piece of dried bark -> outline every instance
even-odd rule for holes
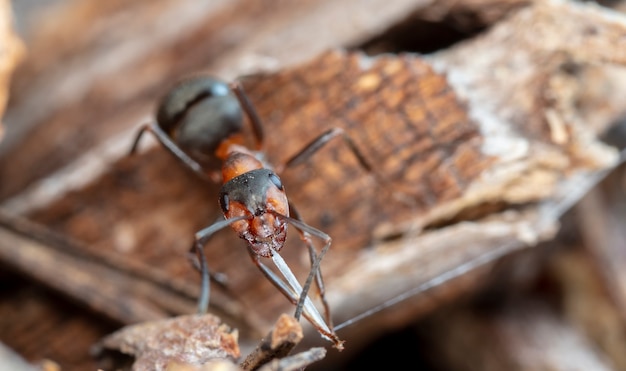
[[[190,315],[164,320],[139,324],[125,328],[103,339],[97,346],[96,352],[101,353],[106,350],[110,351],[114,350],[134,357],[133,370],[167,370],[169,364],[174,363],[201,366],[211,360],[218,359],[225,359],[236,360],[240,355],[238,343],[238,332],[221,322],[219,318],[212,315]]]
[[[286,357],[301,340],[303,336],[301,327],[294,317],[282,314],[274,326],[271,332],[266,335],[252,353],[251,352],[241,364],[241,367],[245,370],[255,370],[275,359],[280,359]]]
[[[106,359],[110,368],[122,367],[123,360],[116,360],[116,352],[132,355],[135,359],[132,366],[133,370],[166,370],[170,371],[213,370],[256,370],[262,367],[267,370],[297,370],[323,358],[325,354],[325,349],[315,348],[290,357],[286,357],[302,338],[302,329],[293,317],[283,314],[279,318],[271,332],[266,336],[252,353],[246,357],[240,368],[233,363],[239,356],[238,332],[221,323],[217,317],[211,315],[199,316],[187,316],[130,326],[108,336],[95,346],[95,352]]]

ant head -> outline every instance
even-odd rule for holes
[[[262,168],[250,171],[235,177],[223,185],[219,199],[220,206],[226,218],[231,218],[244,215],[248,218],[232,224],[233,229],[243,238],[247,241],[250,247],[258,255],[267,257],[271,256],[272,250],[279,251],[283,246],[286,236],[287,223],[280,215],[289,216],[289,210],[288,201],[280,178],[271,170]]]
[[[243,114],[237,98],[226,83],[208,76],[200,76],[186,79],[177,84],[162,100],[159,106],[157,114],[157,123],[179,146],[200,163],[213,162],[216,149],[222,141],[232,135],[241,131],[243,124]]]

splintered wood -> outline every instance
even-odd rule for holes
[[[281,176],[288,196],[307,223],[331,235],[334,243],[321,265],[333,318],[348,352],[386,330],[403,325],[480,286],[480,280],[498,258],[554,237],[562,214],[619,162],[618,152],[598,141],[597,134],[626,113],[625,18],[595,6],[549,1],[526,6],[475,37],[431,55],[401,54],[369,56],[357,51],[333,50],[309,56],[275,71],[245,76],[240,80],[262,119],[266,136],[266,151],[271,163],[280,164],[321,133],[335,126],[345,130],[373,170],[365,170],[343,140],[336,138],[305,163],[286,170]],[[144,300],[163,314],[185,314],[199,292],[199,277],[186,258],[196,231],[212,223],[218,215],[218,186],[198,179],[160,146],[142,150],[132,157],[119,154],[130,148],[134,133],[127,119],[108,115],[119,101],[105,99],[86,113],[73,106],[83,120],[54,121],[72,144],[78,132],[98,142],[107,130],[106,143],[118,151],[111,162],[102,161],[102,150],[85,143],[79,158],[60,153],[44,129],[28,141],[33,153],[11,170],[6,164],[14,160],[4,157],[0,163],[1,174],[14,174],[3,193],[3,208],[80,242],[82,258],[123,272],[126,276],[152,282],[150,293],[178,292],[181,305],[165,305],[165,300],[140,294],[133,296],[133,303]],[[211,307],[239,319],[241,341],[254,345],[271,327],[279,313],[292,313],[294,307],[253,267],[242,243],[230,230],[216,235],[205,247],[210,270],[226,274],[228,290],[212,289]],[[282,254],[300,280],[306,275],[309,256],[292,229]],[[2,261],[55,287],[72,287],[55,282],[56,277],[30,274],[27,261],[0,240]],[[159,85],[147,74],[137,74],[143,86],[135,95],[143,97],[166,91],[174,77],[167,75]],[[163,73],[169,66],[202,68],[207,59],[164,63],[155,55],[151,62],[137,63],[129,74],[148,65]],[[114,299],[95,309],[126,324],[140,319],[124,315],[125,298]],[[322,341],[306,324],[303,342],[308,345]],[[534,326],[555,325],[551,316],[539,311]],[[146,103],[137,97],[132,109],[147,115]],[[82,303],[90,301],[77,290],[65,293]],[[519,313],[505,318],[519,327]],[[28,165],[33,164],[30,174],[17,174]],[[528,337],[528,348],[535,348],[533,334]],[[98,85],[110,87],[101,75]],[[320,357],[313,349],[306,357]],[[24,95],[23,114],[29,98]]]

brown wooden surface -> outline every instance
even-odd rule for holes
[[[200,3],[193,1],[138,1],[129,6],[123,1],[108,2],[104,6],[96,1],[75,0],[40,16],[33,28],[31,56],[17,73],[19,77],[13,95],[12,109],[7,118],[12,124],[9,141],[2,150],[7,154],[0,162],[0,173],[4,181],[0,189],[0,197],[5,198],[18,192],[25,186],[57,169],[96,144],[145,119],[153,103],[167,86],[182,76],[202,70],[211,72],[227,79],[261,69],[275,69],[307,60],[333,47],[354,45],[364,41],[415,11],[430,4],[422,0],[404,0],[391,3],[379,0],[364,5],[354,0],[332,1],[279,1],[265,2],[247,0]],[[51,140],[57,151],[51,152],[40,145]],[[485,6],[479,1],[475,7],[481,11]],[[507,12],[508,7],[502,6],[499,13]],[[92,121],[96,117],[100,118],[97,125]],[[29,168],[27,172],[18,169]]]
[[[560,215],[619,160],[614,152],[594,137],[624,113],[624,57],[617,46],[623,44],[624,21],[593,7],[554,2],[523,8],[503,20],[488,12],[486,2],[461,2],[466,10],[472,8],[483,22],[496,22],[490,29],[466,41],[426,56],[410,54],[370,56],[358,52],[326,51],[329,46],[354,46],[406,16],[411,6],[417,19],[448,19],[459,16],[459,5],[424,8],[422,3],[400,2],[354,29],[321,34],[309,43],[302,32],[316,28],[323,14],[376,14],[378,4],[357,12],[350,2],[282,4],[274,14],[260,5],[237,8],[220,4],[200,10],[171,40],[158,32],[175,32],[148,27],[169,12],[194,12],[194,6],[162,2],[147,9],[138,4],[126,14],[146,14],[135,22],[141,36],[127,38],[104,32],[82,33],[72,44],[70,36],[87,27],[84,22],[68,23],[67,29],[41,35],[34,40],[59,40],[56,46],[35,41],[43,63],[34,57],[24,68],[8,118],[26,126],[7,137],[11,142],[1,151],[2,207],[78,241],[82,256],[154,286],[154,292],[175,292],[183,298],[178,309],[140,293],[132,297],[139,303],[156,305],[160,316],[186,313],[198,291],[198,276],[185,258],[195,231],[215,221],[217,186],[200,181],[161,148],[144,148],[136,157],[123,157],[133,138],[134,128],[176,77],[202,69],[230,77],[261,68],[269,60],[275,71],[243,78],[244,85],[265,123],[269,159],[279,163],[329,126],[346,128],[376,172],[367,174],[340,140],[334,140],[307,163],[282,174],[287,193],[307,222],[333,236],[333,246],[322,265],[336,324],[407,293],[407,300],[339,331],[347,341],[347,353],[326,356],[333,363],[379,334],[401,326],[479,288],[494,260],[555,235]],[[294,310],[259,273],[246,255],[243,243],[227,229],[210,242],[207,251],[211,269],[226,273],[232,294],[213,289],[213,308],[241,320],[243,348],[255,343],[280,313]],[[124,315],[125,299],[103,300],[95,291],[92,298],[63,283],[73,278],[58,277],[47,285],[124,323],[143,319]],[[293,231],[283,254],[300,278],[306,269],[306,255]],[[92,4],[60,11],[63,17],[101,18],[121,11],[121,4],[98,9]],[[11,248],[1,242],[3,261],[24,274],[37,277]],[[306,326],[305,343],[325,344]],[[104,61],[89,71],[80,69],[78,61]],[[125,60],[124,45],[139,54]],[[521,3],[500,3],[502,12]],[[103,21],[101,31],[116,24]],[[133,49],[132,41],[147,47]]]

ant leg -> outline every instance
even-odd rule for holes
[[[257,150],[259,150],[263,147],[264,137],[263,125],[257,112],[249,98],[245,92],[240,82],[237,81],[230,84],[231,89],[237,97],[242,108],[248,117],[252,126],[254,136],[256,140]]]
[[[200,264],[201,274],[201,292],[198,303],[198,314],[205,314],[208,309],[210,293],[210,274],[204,251],[204,246],[213,234],[222,229],[228,226],[232,223],[246,218],[245,215],[233,218],[219,221],[197,232],[195,235],[194,247]]]
[[[322,304],[324,308],[324,312],[326,321],[329,325],[333,329],[332,318],[330,311],[330,307],[326,299],[325,294],[325,286],[323,280],[322,273],[321,269],[317,269],[315,276],[315,281]],[[298,228],[296,228],[308,249],[311,267],[313,266],[317,257],[315,249],[310,238],[310,234]],[[289,203],[290,210],[290,214],[294,216],[294,218],[304,223],[304,222],[300,214],[297,210],[292,203]]]
[[[352,138],[341,128],[336,127],[328,130],[320,135],[295,154],[288,159],[285,163],[280,166],[275,167],[276,174],[281,174],[286,168],[296,166],[306,161],[331,140],[340,135],[358,161],[360,166],[369,174],[373,176],[376,181],[379,185],[391,185],[391,187],[382,187],[383,191],[389,193],[393,199],[401,202],[405,205],[412,206],[416,204],[409,198],[405,197],[403,193],[399,193],[393,192],[393,186],[388,179],[377,172],[368,162]]]
[[[302,311],[303,306],[314,277],[318,275],[320,264],[323,257],[330,248],[332,240],[329,235],[299,220],[276,213],[275,214],[284,219],[298,229],[304,232],[315,236],[323,240],[325,244],[319,255],[316,256],[311,266],[311,269],[303,287],[296,309],[296,316],[298,316]]]
[[[188,260],[194,269],[201,273],[202,271],[202,265],[198,257],[197,250],[195,243],[190,249],[188,253]],[[228,291],[227,277],[225,274],[218,272],[210,272],[210,280],[218,284],[224,290]]]
[[[201,293],[198,300],[198,314],[206,314],[208,310],[209,301],[210,293],[210,275],[209,271],[208,266],[204,252],[204,246],[199,243],[196,243],[195,246],[196,253],[200,262],[201,274]]]
[[[305,295],[296,294],[303,291],[296,278],[278,252],[273,251],[272,259],[278,269],[285,277],[288,283],[286,283],[280,278],[270,269],[260,261],[259,256],[254,253],[251,249],[248,249],[251,258],[255,264],[268,280],[294,305],[299,302],[302,298],[305,298],[303,316],[325,337],[331,340],[337,349],[343,349],[343,343],[334,332],[324,321],[321,315],[310,299]],[[299,319],[299,315],[294,318]]]
[[[187,258],[191,265],[195,269],[199,272],[202,272],[201,263],[200,259],[198,258],[197,251],[195,244],[189,249]],[[227,279],[226,275],[222,273],[216,272],[210,272],[210,280],[216,283],[223,289],[228,292]],[[220,215],[215,221],[214,223],[217,223],[223,220],[223,216]],[[208,242],[209,238],[202,242],[204,246]]]
[[[372,168],[367,161],[350,136],[341,128],[336,127],[328,130],[320,135],[295,154],[288,159],[281,167],[277,167],[277,173],[281,173],[286,168],[296,166],[306,161],[332,139],[336,137],[341,136],[348,147],[357,159],[361,167],[370,173],[373,173]]]
[[[140,129],[134,141],[129,154],[132,155],[136,152],[140,140],[144,133],[148,132],[152,133],[159,142],[172,154],[185,165],[193,171],[205,179],[208,178],[199,164],[182,150],[159,126],[154,123],[150,123],[148,124],[144,124]]]

